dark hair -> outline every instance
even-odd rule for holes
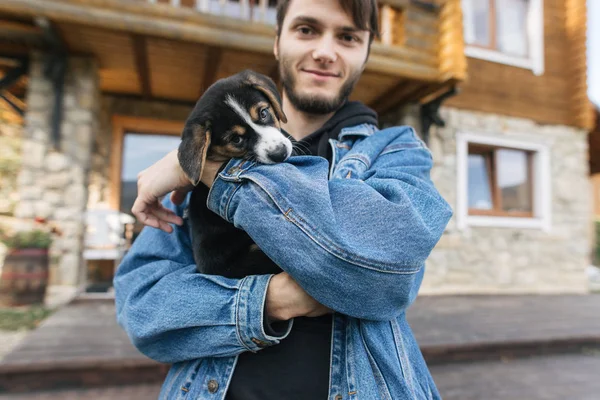
[[[354,23],[360,30],[367,30],[370,32],[369,45],[375,37],[380,38],[378,15],[378,8],[376,0],[338,0],[343,10],[352,17]],[[280,36],[284,20],[290,4],[292,0],[279,0],[277,7],[277,35]]]

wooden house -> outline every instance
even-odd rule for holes
[[[383,0],[379,1],[382,38],[373,44],[368,65],[352,96],[377,110],[383,125],[407,123],[416,127],[432,150],[435,163],[432,179],[455,210],[455,216],[429,261],[423,291],[433,293],[583,291],[583,269],[588,250],[586,234],[589,198],[576,195],[588,189],[585,134],[591,127],[590,107],[586,97],[585,0]],[[128,213],[135,197],[136,174],[177,145],[183,123],[196,99],[216,80],[248,67],[278,80],[273,52],[275,0],[3,0],[0,4],[0,64],[2,99],[24,115],[23,167],[19,179],[21,200],[15,214],[23,219],[44,216],[59,222],[66,232],[53,246],[52,283],[77,287],[90,282],[90,271],[82,257],[86,236],[94,224],[85,225],[83,216],[102,209]],[[103,278],[110,279],[110,267]]]
[[[460,93],[445,102],[440,114],[446,125],[432,130],[430,144],[436,164],[433,175],[436,185],[454,207],[454,218],[431,257],[422,290],[429,293],[521,293],[584,292],[588,289],[585,274],[592,250],[590,222],[591,212],[587,135],[593,126],[593,110],[587,96],[586,35],[586,0],[462,0],[467,77],[460,87]]]
[[[83,217],[113,210],[128,213],[136,195],[136,174],[177,145],[184,120],[203,91],[216,80],[247,68],[278,78],[272,50],[275,33],[275,1],[271,0],[7,0],[0,3],[0,68],[6,80],[2,86],[5,101],[25,116],[23,169],[19,178],[21,199],[15,214],[21,218],[46,217],[60,222],[66,232],[53,246],[52,283],[62,285],[85,286],[90,274],[82,257],[86,235],[97,229],[93,224],[85,225]],[[382,113],[427,97],[434,98],[464,78],[465,68],[459,0],[440,2],[401,0],[380,1],[382,36],[373,46],[367,68],[353,95]]]

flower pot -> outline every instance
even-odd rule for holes
[[[0,279],[0,306],[19,306],[39,304],[43,304],[47,288],[49,272],[49,258],[47,249],[10,249],[5,258]]]

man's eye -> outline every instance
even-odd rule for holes
[[[310,35],[313,31],[310,27],[304,26],[302,26],[298,28],[298,30],[301,34],[306,35]]]
[[[269,114],[266,108],[262,108],[264,109],[261,109],[259,115],[261,123],[267,121]]]
[[[239,145],[243,143],[244,139],[243,137],[238,135],[234,135],[231,139],[231,142],[236,145]]]
[[[354,42],[358,40],[354,37],[355,36],[350,35],[343,35],[341,39],[347,42]]]

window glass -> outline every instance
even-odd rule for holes
[[[468,44],[477,45],[487,47],[491,45],[490,18],[490,2],[486,0],[463,0],[463,5],[465,33],[465,39]]]
[[[469,154],[468,159],[468,204],[471,209],[489,210],[493,209],[493,204],[490,183],[490,172],[488,166],[488,156],[481,154]]]
[[[528,40],[527,29],[529,0],[496,0],[496,24],[497,26],[496,39],[498,50],[504,53],[520,57],[528,57]]]
[[[502,210],[508,212],[533,212],[532,201],[530,174],[529,156],[527,152],[518,150],[500,149],[496,150],[497,164],[497,180],[502,200]]]
[[[172,150],[178,147],[180,140],[180,136],[166,135],[156,135],[127,133],[124,138],[122,158],[120,211],[131,214],[131,209],[137,196],[137,174],[159,160]],[[141,224],[137,221],[134,230],[136,234],[141,230]]]

